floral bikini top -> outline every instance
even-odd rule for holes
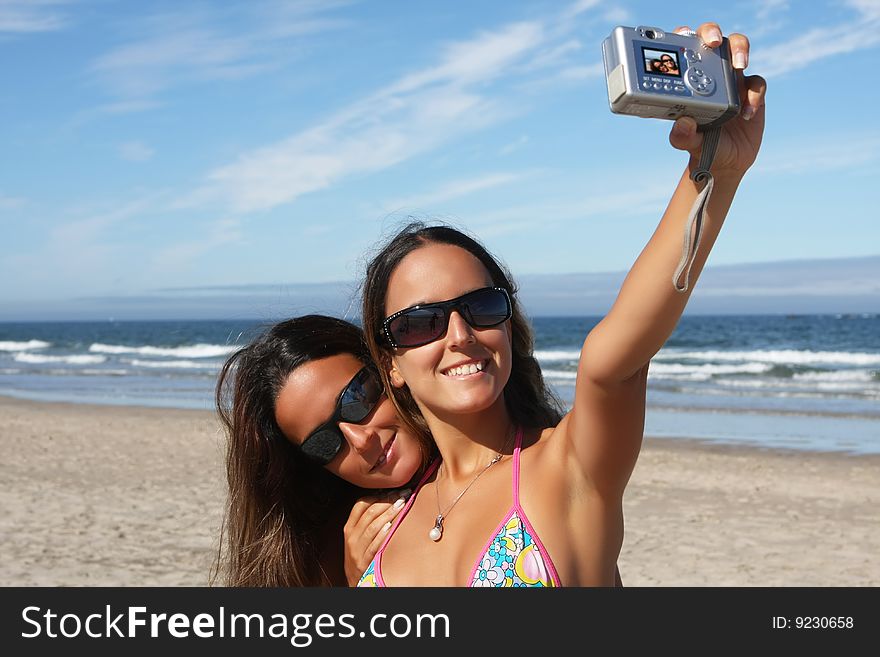
[[[519,489],[522,430],[518,429],[513,455],[513,505],[491,536],[471,572],[470,587],[560,587],[561,583],[555,567],[520,504]],[[431,465],[392,527],[365,573],[360,578],[357,587],[386,587],[381,572],[381,558],[395,531],[406,515],[423,485],[440,464],[439,457]]]

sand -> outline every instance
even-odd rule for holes
[[[213,413],[200,411],[42,403],[0,398],[0,586],[203,586],[209,583],[210,566],[215,556],[225,494],[222,465],[223,437]],[[880,578],[880,457],[722,447],[691,441],[647,438],[625,498],[626,536],[619,563],[626,586],[879,586]]]

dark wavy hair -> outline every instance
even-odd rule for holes
[[[366,364],[371,361],[360,329],[351,323],[328,316],[307,315],[273,324],[251,343],[232,354],[222,366],[216,387],[215,401],[219,416],[227,435],[226,464],[228,498],[217,558],[213,567],[212,581],[221,575],[227,585],[243,587],[345,585],[325,567],[330,554],[341,554],[342,528],[354,501],[364,491],[307,460],[286,438],[275,420],[275,402],[290,374],[304,363],[348,352]]]
[[[510,377],[504,389],[504,398],[508,414],[517,425],[526,428],[544,428],[558,424],[564,413],[561,402],[546,385],[539,365],[533,354],[533,331],[516,297],[517,289],[509,273],[476,239],[449,225],[431,225],[418,221],[407,224],[381,248],[368,264],[362,291],[362,318],[365,336],[373,360],[378,364],[386,390],[392,390],[392,399],[400,414],[415,430],[423,433],[428,431],[426,423],[407,387],[395,388],[390,381],[390,367],[393,350],[384,337],[382,323],[384,319],[388,284],[394,270],[408,254],[431,243],[457,246],[469,252],[480,261],[489,273],[494,286],[506,288],[512,300],[512,367]]]

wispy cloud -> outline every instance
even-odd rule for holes
[[[112,105],[120,112],[131,102],[138,111],[169,88],[221,79],[239,79],[253,76],[278,67],[283,64],[282,48],[290,39],[338,28],[347,23],[327,18],[323,15],[344,4],[339,2],[295,2],[291,3],[264,2],[239,5],[214,6],[209,13],[189,9],[139,19],[138,26],[128,28],[138,33],[123,45],[93,60],[90,70],[93,76],[103,84],[120,100]]]
[[[112,240],[113,229],[119,225],[134,220],[156,205],[156,197],[144,197],[122,204],[108,211],[91,213],[83,218],[65,222],[50,229],[45,244],[29,252],[9,254],[0,263],[8,272],[16,272],[16,279],[26,286],[30,282],[39,282],[60,294],[77,291],[85,280],[100,288],[107,289],[112,286],[111,272],[119,279],[126,279],[132,271],[132,263],[124,261],[129,256],[120,251],[119,244]]]
[[[165,274],[169,272],[178,272],[190,270],[198,266],[198,257],[221,246],[241,242],[243,235],[239,219],[233,218],[225,218],[210,225],[208,232],[195,240],[174,243],[158,251],[152,258],[151,265],[153,270]]]
[[[147,199],[137,199],[124,204],[109,211],[93,214],[84,218],[60,224],[54,227],[50,233],[51,244],[55,245],[61,248],[67,248],[73,245],[81,246],[94,241],[103,234],[112,226],[116,225],[142,213],[152,206],[151,201]]]
[[[70,0],[0,0],[0,33],[32,33],[56,31],[65,28],[69,23],[69,16],[61,10],[63,6],[68,4]]]
[[[560,21],[565,22],[570,21],[587,11],[601,4],[601,0],[577,0],[564,8],[560,15]]]
[[[517,23],[491,33],[484,33],[469,41],[448,45],[437,65],[404,76],[367,98],[339,112],[325,122],[274,145],[244,154],[235,162],[215,170],[207,175],[207,184],[183,202],[198,204],[221,201],[244,213],[269,209],[294,200],[303,194],[326,188],[347,176],[383,170],[467,133],[494,123],[511,111],[481,91],[482,87],[507,72],[541,41],[541,25]]]
[[[245,154],[233,163],[208,173],[206,184],[180,203],[181,207],[223,203],[240,213],[268,210],[292,201],[306,193],[326,188],[347,176],[382,170],[432,148],[457,134],[461,134],[492,121],[500,111],[478,96],[459,91],[422,91],[417,101],[411,97],[381,106],[371,103],[365,105],[364,113],[319,126],[274,145]]]
[[[452,181],[435,190],[419,195],[396,199],[384,204],[388,208],[398,209],[403,208],[418,208],[424,206],[434,206],[447,201],[490,189],[520,181],[529,174],[523,173],[493,173],[474,178]]]
[[[659,219],[670,195],[670,187],[660,184],[640,186],[637,190],[628,189],[617,192],[602,191],[599,187],[587,191],[581,196],[556,202],[539,202],[532,204],[519,204],[475,214],[468,223],[470,228],[477,232],[481,237],[538,230],[543,231],[552,226],[594,217],[623,217],[654,213]]]
[[[468,40],[446,44],[435,64],[403,76],[366,98],[342,110],[324,122],[277,143],[242,155],[236,161],[208,173],[205,184],[180,202],[182,206],[222,203],[240,213],[264,211],[292,201],[304,194],[327,188],[350,175],[381,171],[472,132],[494,124],[517,111],[505,96],[504,84],[517,82],[529,73],[529,58],[542,55],[548,63],[576,50],[566,29],[560,28],[559,17],[546,21],[517,22],[481,33]],[[594,6],[596,2],[577,2],[565,16],[572,17]]]
[[[856,14],[851,20],[834,25],[826,25],[804,32],[795,38],[767,48],[756,50],[750,59],[753,69],[766,77],[776,77],[808,67],[813,63],[827,57],[856,52],[861,53],[880,44],[880,2],[876,0],[848,0],[845,4],[855,10]]]
[[[790,7],[789,0],[757,0],[755,3],[755,18],[759,24],[767,22],[777,22],[779,15],[788,11]]]
[[[17,197],[7,196],[1,193],[0,194],[0,209],[12,209],[24,206],[28,201],[22,197]]]
[[[512,142],[505,145],[500,149],[499,154],[504,155],[508,155],[525,146],[529,141],[529,137],[526,135],[522,135]]]
[[[779,146],[759,159],[755,166],[756,173],[790,174],[813,173],[841,170],[854,169],[880,161],[880,133],[848,134],[829,135],[806,142]]]
[[[143,162],[151,159],[155,153],[154,149],[141,141],[131,141],[120,144],[119,149],[120,157],[125,160],[133,162]]]
[[[472,40],[447,45],[440,64],[406,76],[379,93],[380,97],[395,96],[424,89],[434,84],[449,84],[460,86],[488,82],[505,72],[511,64],[517,61],[544,42],[543,25],[538,22],[521,22],[508,25],[494,32],[484,32]]]

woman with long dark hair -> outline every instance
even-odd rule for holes
[[[580,356],[573,405],[564,416],[545,386],[532,350],[532,338],[509,274],[477,240],[448,226],[407,225],[369,263],[363,290],[363,324],[372,357],[402,416],[432,435],[439,453],[385,538],[359,585],[454,586],[612,586],[624,534],[623,494],[638,457],[643,436],[649,363],[677,325],[690,295],[672,283],[681,251],[683,227],[700,191],[690,174],[698,166],[703,140],[693,119],[678,119],[669,138],[673,146],[690,154],[690,161],[655,232],[630,271],[611,310],[586,337]],[[724,220],[741,179],[756,158],[763,134],[765,81],[757,76],[745,77],[739,72],[743,112],[723,125],[713,166],[714,193],[705,210],[702,239],[690,270],[690,282],[696,281]],[[750,48],[744,35],[730,35],[733,60],[743,69]],[[698,32],[709,47],[722,45],[720,27],[704,23]]]
[[[422,469],[434,446],[422,429],[403,423],[385,394],[366,348],[361,330],[347,321],[320,315],[308,315],[277,323],[228,358],[221,370],[216,388],[216,405],[228,439],[226,454],[228,501],[214,575],[231,586],[344,586],[356,582],[400,508],[401,491]]]

